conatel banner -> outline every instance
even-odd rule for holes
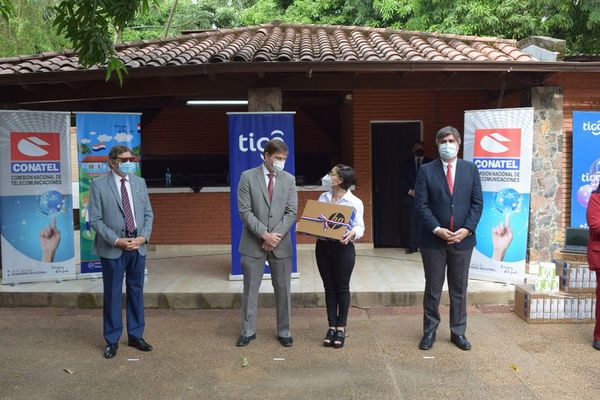
[[[90,181],[96,177],[110,172],[108,165],[108,153],[113,146],[119,144],[125,145],[132,149],[132,153],[135,158],[136,168],[135,174],[141,176],[141,161],[140,146],[141,142],[140,127],[140,114],[104,113],[77,113],[76,118],[79,168],[80,230],[81,275],[101,274],[102,270],[100,260],[94,252],[93,247],[95,232],[90,223],[89,216],[89,193]]]
[[[587,112],[577,111],[573,113],[573,141],[572,176],[571,217],[571,227],[587,228],[586,215],[587,207],[591,194],[596,188],[600,180],[600,112]]]
[[[294,112],[254,113],[228,113],[229,121],[229,147],[231,219],[232,266],[230,279],[240,279],[242,275],[241,258],[238,248],[242,233],[243,223],[238,211],[237,196],[237,189],[241,174],[245,170],[259,166],[263,161],[264,147],[269,140],[275,139],[284,141],[290,150],[285,165],[285,170],[293,175],[295,166],[294,155]],[[294,250],[292,262],[292,275],[297,274],[296,255],[296,240],[295,233],[293,229],[290,233]]]
[[[69,113],[34,112],[24,111],[0,111],[0,214],[3,284],[69,279],[75,279],[74,236],[70,155]]]
[[[509,109],[465,111],[464,159],[474,162],[478,167],[481,177],[484,202],[484,207],[481,219],[477,229],[477,245],[474,250],[471,262],[470,277],[503,282],[523,283],[527,251],[530,198],[533,136],[533,108],[515,108]]]

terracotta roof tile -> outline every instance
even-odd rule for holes
[[[431,61],[448,62],[459,61],[518,62],[535,60],[517,48],[515,40],[393,30],[389,29],[346,26],[276,24],[207,31],[164,40],[150,40],[127,43],[117,47],[117,54],[129,68],[135,68],[220,63],[281,62],[326,62],[363,61],[414,62]],[[72,52],[49,52],[31,56],[0,59],[0,74],[33,73],[82,70],[77,58]]]

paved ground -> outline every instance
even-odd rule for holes
[[[320,347],[325,330],[324,309],[293,309],[293,331],[295,342],[293,348],[283,348],[275,341],[273,309],[260,309],[258,338],[245,348],[234,347],[239,327],[239,310],[147,310],[146,339],[156,347],[152,353],[141,353],[122,344],[117,357],[111,361],[101,358],[101,310],[0,308],[0,399],[333,399],[600,399],[600,353],[591,347],[592,324],[529,325],[503,307],[470,308],[468,335],[473,345],[473,351],[462,352],[450,343],[446,315],[433,350],[425,352],[416,349],[420,335],[421,317],[419,308],[398,308],[352,309],[347,346],[340,350]],[[241,366],[244,357],[249,361],[247,367]]]

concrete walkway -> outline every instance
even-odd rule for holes
[[[445,309],[434,348],[426,353],[417,349],[422,320],[420,307],[353,309],[349,321],[349,334],[345,348],[337,350],[320,346],[326,328],[325,309],[293,309],[292,330],[295,341],[292,348],[282,348],[275,339],[274,309],[261,309],[259,313],[257,339],[243,349],[234,346],[240,323],[238,310],[147,310],[145,338],[156,348],[152,353],[142,353],[127,346],[123,337],[116,359],[102,359],[101,310],[0,308],[0,399],[54,400],[89,399],[180,399],[219,400],[223,399],[266,400],[376,399],[387,400],[412,399],[560,399],[598,399],[600,395],[600,353],[591,347],[592,324],[530,325],[518,318],[506,307],[485,307],[469,308],[469,324],[467,334],[474,348],[468,352],[461,351],[449,342],[448,317]]]
[[[145,285],[145,304],[147,308],[193,309],[203,308],[237,308],[241,305],[242,281],[229,281],[230,263],[229,247],[209,247],[192,250],[176,246],[159,249],[149,254],[147,263],[148,269],[147,281]],[[359,248],[351,284],[354,305],[363,307],[384,306],[412,306],[421,304],[424,285],[424,277],[420,254],[405,255],[404,249],[385,249]],[[0,306],[97,308],[102,306],[102,279],[80,279],[69,281],[20,284],[0,286]],[[300,278],[292,280],[293,307],[308,307],[325,306],[322,282],[317,268],[313,250],[304,249],[298,251],[298,267]],[[469,283],[469,303],[474,304],[507,304],[513,301],[515,291],[511,285],[472,280]],[[266,280],[261,285],[260,307],[272,307],[274,303],[273,289],[270,281]],[[448,302],[447,293],[444,293],[443,302]]]

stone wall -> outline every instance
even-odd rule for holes
[[[562,168],[563,132],[563,93],[561,87],[533,87],[531,91],[531,105],[534,109],[533,163],[532,168],[530,224],[528,245],[530,261],[550,261],[555,250],[562,245],[561,241],[563,228],[561,225],[563,172]]]

